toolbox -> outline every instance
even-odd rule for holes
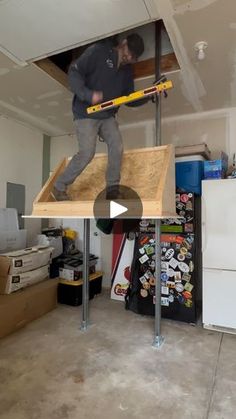
[[[58,286],[58,303],[65,304],[73,306],[78,306],[82,304],[82,289],[83,281],[82,279],[75,281],[60,279]],[[89,299],[93,299],[95,295],[100,294],[102,290],[102,281],[103,273],[98,271],[99,272],[89,275]]]

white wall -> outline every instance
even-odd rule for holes
[[[165,144],[171,143],[175,145],[182,145],[202,143],[206,143],[212,152],[212,158],[217,157],[218,152],[222,150],[227,152],[232,159],[232,153],[236,152],[236,108],[231,109],[215,111],[189,115],[185,115],[177,118],[162,119],[162,143]],[[155,145],[155,124],[153,120],[148,121],[138,121],[134,124],[120,126],[122,134],[125,149],[144,147],[149,147]],[[53,137],[51,143],[51,170],[53,170],[63,157],[73,155],[77,150],[77,142],[75,136],[65,136],[61,137]],[[92,249],[95,253],[101,251],[100,255],[103,269],[105,273],[104,277],[105,281],[105,285],[109,285],[110,280],[112,249],[112,235],[105,235],[99,232],[100,243],[97,247]],[[98,143],[97,148],[97,152],[102,152],[106,151],[106,145]],[[78,229],[82,232],[82,223],[78,220]],[[92,235],[91,242],[94,243],[94,238]],[[93,224],[93,233],[95,228]]]
[[[43,142],[43,135],[37,131],[5,117],[0,116],[0,203],[0,207],[5,209],[6,203],[6,184],[9,182],[25,185],[26,197],[26,203],[25,212],[29,215],[32,211],[32,202],[41,189],[42,185],[42,164]],[[25,227],[27,230],[27,237],[28,245],[30,245],[35,235],[39,233],[41,228],[41,220],[29,220],[25,219]]]

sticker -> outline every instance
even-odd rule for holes
[[[191,223],[186,223],[184,227],[185,228],[185,232],[188,233],[194,232],[193,231],[193,224]]]
[[[176,271],[174,277],[175,282],[181,282],[181,272],[180,271]]]
[[[175,269],[178,265],[179,262],[174,258],[173,258],[169,261],[169,265],[173,268]]]
[[[182,283],[176,283],[175,286],[176,291],[178,292],[182,292],[184,289],[184,287]]]
[[[176,201],[180,201],[180,194],[176,194]]]
[[[167,272],[169,268],[169,264],[166,262],[161,262],[161,269],[163,272]]]
[[[148,257],[146,254],[144,255],[143,256],[139,258],[140,263],[142,264],[146,262],[146,261],[150,259]]]
[[[175,288],[175,282],[171,281],[167,281],[166,285],[170,288],[173,288],[171,289]]]
[[[151,270],[155,270],[155,261],[149,261],[149,266]]]
[[[185,260],[185,256],[181,253],[180,252],[177,256],[177,259],[181,262],[183,262]]]
[[[140,291],[140,295],[144,298],[148,296],[148,291],[142,288]]]
[[[143,283],[143,288],[146,290],[148,290],[150,287],[149,281],[148,283],[147,281]]]
[[[191,308],[193,305],[193,301],[189,299],[184,302],[186,303],[184,303],[187,308]]]
[[[161,305],[164,306],[169,306],[169,298],[167,297],[161,297]]]
[[[191,259],[192,257],[192,253],[191,252],[187,252],[186,257],[187,259]]]
[[[192,293],[188,291],[184,291],[182,294],[186,300],[191,299],[192,299]]]
[[[193,261],[190,261],[189,266],[189,272],[193,272],[194,268],[194,266]]]
[[[150,239],[149,242],[151,244],[155,244],[155,240],[154,239]]]
[[[194,287],[193,285],[188,282],[185,284],[185,288],[184,286],[185,290],[186,290],[190,292],[191,292]]]
[[[162,249],[163,254],[164,253],[165,253],[167,249],[164,247]]]
[[[142,227],[148,227],[149,225],[149,221],[145,219],[144,219],[140,221],[139,225]]]
[[[191,201],[189,200],[186,204],[186,210],[189,211],[193,209],[193,206]]]
[[[191,275],[187,273],[184,273],[182,277],[183,280],[189,282],[191,279]]]
[[[147,243],[148,243],[149,239],[149,237],[148,236],[144,236],[140,241],[140,243],[142,246]]]
[[[143,247],[139,249],[140,254],[142,254],[142,256],[145,252],[145,249]]]
[[[152,277],[152,273],[148,270],[149,271],[145,272],[144,276],[146,279],[150,279],[148,278]]]
[[[171,248],[167,250],[165,254],[165,258],[168,260],[172,258],[174,254],[174,249]]]
[[[164,286],[162,286],[161,289],[161,294],[169,295],[169,288]]]
[[[143,285],[146,281],[146,280],[145,276],[143,276],[139,278],[139,280]]]
[[[189,272],[189,266],[184,262],[179,262],[179,269],[183,272]]]
[[[149,290],[149,294],[152,296],[155,295],[155,288],[153,287],[152,286]]]
[[[192,246],[191,245],[187,240],[184,240],[182,244],[183,244],[183,246],[187,248],[189,250],[190,250]]]
[[[170,293],[168,300],[169,298],[169,302],[172,303],[174,302],[174,296],[171,294]]]
[[[165,273],[161,273],[161,281],[166,282],[168,280],[169,276]]]
[[[153,277],[151,277],[149,281],[150,286],[155,286],[155,278]]]
[[[178,297],[177,297],[180,304],[184,304],[185,300],[185,299],[182,294],[179,294]]]
[[[175,274],[175,271],[172,269],[170,269],[167,271],[167,273],[171,279],[172,276],[173,278]]]
[[[180,197],[180,201],[184,203],[187,203],[189,200],[189,196],[186,194],[182,194]]]
[[[182,210],[184,208],[184,204],[180,202],[178,202],[176,206],[176,207],[178,210]]]
[[[154,253],[155,251],[155,250],[152,246],[148,246],[150,247],[146,248],[146,251],[147,255],[150,255]]]
[[[181,247],[180,249],[180,253],[185,256],[187,254],[188,250],[186,247]]]
[[[194,236],[192,235],[188,235],[186,239],[186,240],[191,246],[193,244],[194,240]]]

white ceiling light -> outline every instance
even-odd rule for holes
[[[208,46],[208,43],[205,41],[200,41],[196,43],[194,47],[197,52],[197,56],[199,60],[204,60],[205,56],[205,50]]]

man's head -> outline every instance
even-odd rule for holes
[[[119,64],[122,65],[131,64],[136,62],[139,57],[140,56],[141,56],[144,51],[144,44],[143,40],[138,34],[134,33],[129,35],[124,40],[120,42],[117,48],[118,49],[119,59]]]

